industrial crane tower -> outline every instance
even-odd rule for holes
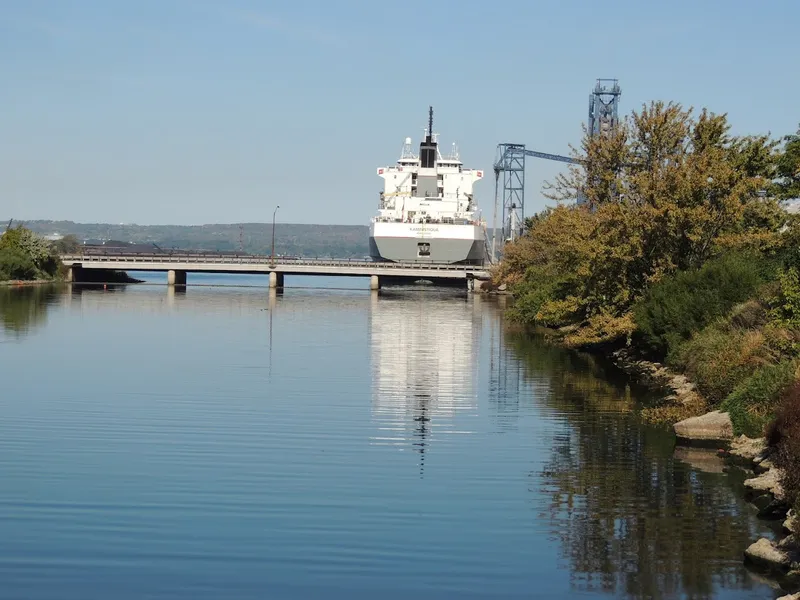
[[[618,124],[618,108],[621,91],[617,79],[598,79],[595,87],[590,96],[588,123],[588,129],[591,135],[607,133],[614,129]]]
[[[498,197],[502,192],[502,230],[503,242],[512,241],[523,234],[525,215],[524,207],[525,197],[525,156],[574,164],[582,162],[571,157],[528,150],[524,144],[500,143],[497,147],[497,153],[494,165],[496,183],[495,192],[495,211],[493,225],[494,229],[491,253],[492,260],[496,260],[496,250]],[[590,97],[587,129],[591,136],[611,132],[618,124],[618,110],[621,90],[617,79],[598,79]],[[584,197],[580,196],[576,199],[578,204],[585,202]],[[502,172],[502,189],[500,178]]]

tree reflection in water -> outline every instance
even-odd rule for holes
[[[0,286],[0,321],[5,332],[16,337],[20,337],[36,327],[45,323],[49,306],[57,302],[64,293],[63,288],[56,285],[30,285],[28,286]]]
[[[567,352],[521,335],[507,332],[505,340],[521,360],[526,378],[547,379],[549,389],[537,399],[566,417],[554,438],[551,454],[542,471],[532,473],[532,488],[546,497],[540,517],[551,522],[551,534],[559,541],[562,557],[570,571],[574,590],[600,592],[634,598],[657,598],[666,597],[711,598],[719,588],[752,589],[756,583],[742,566],[742,551],[765,530],[710,453],[689,464],[675,458],[679,455],[692,460],[693,453],[676,453],[672,436],[668,429],[642,425],[633,409],[639,394],[624,381],[610,376],[593,357]]]

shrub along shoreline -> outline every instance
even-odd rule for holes
[[[64,269],[55,250],[47,240],[21,225],[8,229],[0,235],[0,281],[52,281],[64,277]]]
[[[59,258],[59,253],[76,250],[79,246],[78,241],[71,235],[52,243],[23,226],[19,225],[0,234],[0,285],[41,285],[65,280],[66,270]],[[85,275],[85,283],[139,283],[142,281],[131,277],[122,271],[105,271],[101,273],[87,271]]]
[[[703,111],[697,116],[673,103],[653,102],[627,117],[616,130],[600,136],[585,135],[576,157],[582,161],[547,187],[546,197],[558,201],[582,196],[587,201],[579,206],[560,203],[526,220],[525,234],[505,246],[503,261],[494,268],[491,289],[505,286],[513,298],[509,318],[527,328],[547,331],[546,336],[563,346],[602,353],[669,384],[673,391],[661,406],[647,412],[648,419],[671,422],[713,409],[729,413],[735,434],[759,437],[778,429],[781,434],[768,436],[778,463],[800,466],[800,216],[785,211],[782,201],[800,198],[800,132],[775,141],[766,136],[731,136],[726,116]],[[800,484],[784,468],[781,480],[787,501],[800,507]]]

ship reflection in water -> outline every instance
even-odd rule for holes
[[[372,444],[394,446],[401,450],[414,449],[419,455],[420,474],[423,474],[426,451],[430,445],[448,435],[472,433],[468,427],[459,426],[459,416],[477,414],[477,387],[478,346],[481,328],[481,314],[463,294],[448,292],[401,290],[384,291],[372,295],[369,327],[372,368],[372,414],[378,430],[370,439]]]

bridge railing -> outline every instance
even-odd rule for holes
[[[249,264],[285,266],[289,265],[306,266],[322,266],[339,267],[343,266],[364,267],[379,267],[383,269],[414,269],[460,271],[483,271],[488,267],[480,265],[441,263],[422,261],[385,262],[360,259],[323,259],[300,257],[274,257],[259,255],[244,255],[199,253],[189,253],[185,254],[173,253],[158,254],[133,252],[124,252],[117,254],[89,252],[85,253],[72,253],[61,255],[62,262],[83,262],[132,263],[162,263],[229,264]]]

